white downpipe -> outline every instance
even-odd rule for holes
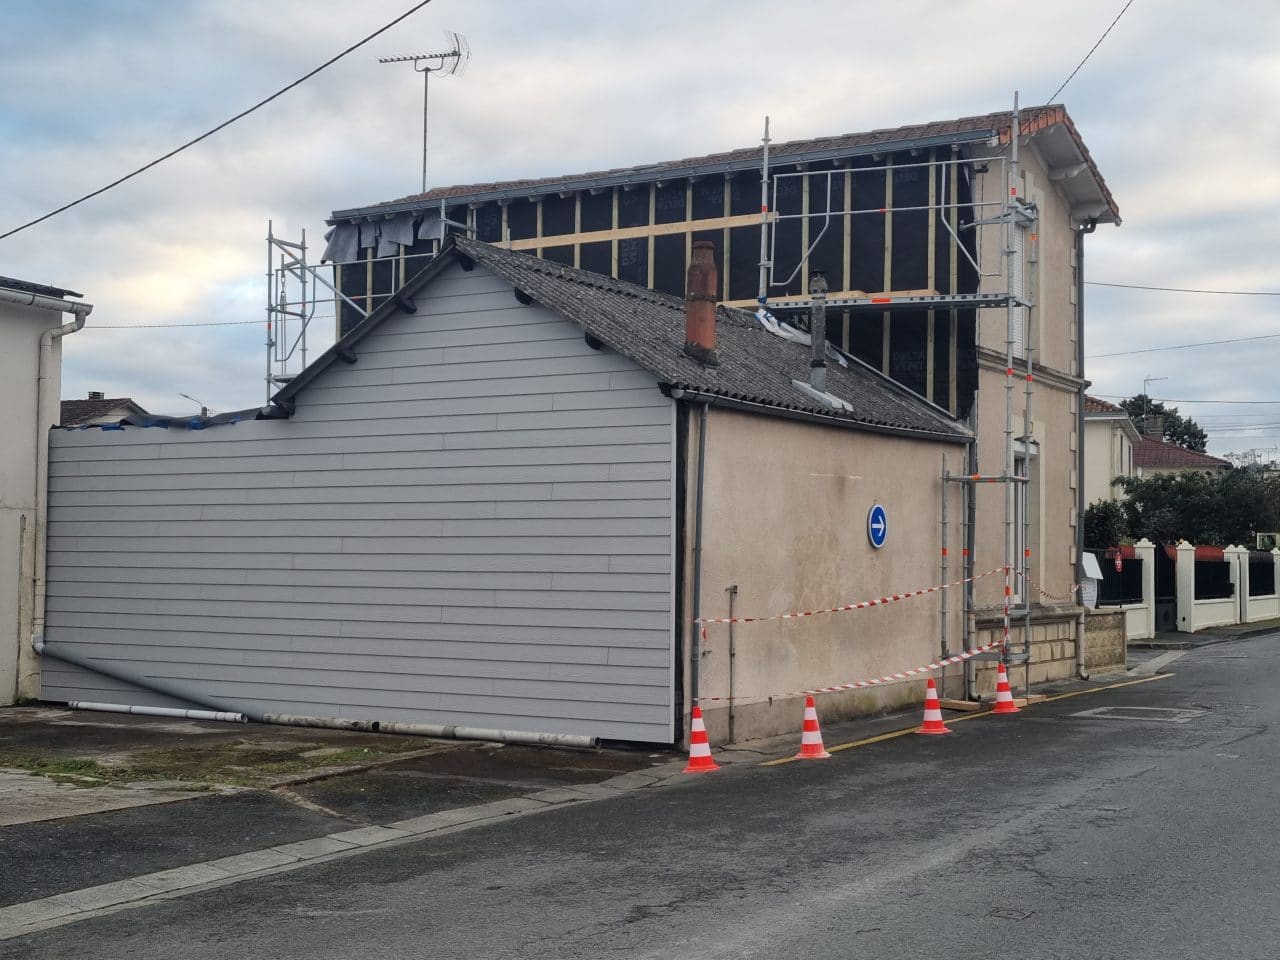
[[[48,457],[50,424],[57,422],[57,417],[51,415],[45,386],[50,376],[53,341],[83,328],[87,317],[94,309],[92,304],[73,302],[57,298],[0,288],[0,301],[60,313],[72,313],[72,321],[42,331],[39,342],[36,411],[36,510],[32,644],[38,651],[43,644],[46,604],[46,574],[48,491]],[[59,403],[61,398],[53,398],[52,402]]]
[[[78,710],[188,719],[240,723],[248,723],[248,718],[242,713],[188,709],[156,707],[120,704],[79,701],[68,701],[67,706],[72,709]]]

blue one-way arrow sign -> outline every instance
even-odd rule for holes
[[[888,523],[886,511],[881,505],[875,504],[868,513],[868,535],[871,545],[877,549],[882,548],[886,541],[888,530]]]

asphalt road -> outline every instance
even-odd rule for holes
[[[950,737],[905,737],[837,753],[830,761],[769,767],[746,765],[611,799],[239,884],[0,943],[0,957],[205,958],[642,958],[984,958],[994,955],[1042,959],[1273,958],[1280,954],[1280,702],[1273,679],[1280,664],[1280,635],[1194,650],[1171,665],[1175,678],[1043,704],[1014,718],[984,717],[957,724]],[[1099,707],[1165,707],[1203,712],[1182,723],[1077,716]]]

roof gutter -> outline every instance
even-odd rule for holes
[[[871,424],[842,417],[825,415],[808,411],[773,406],[762,403],[731,398],[684,387],[676,387],[666,382],[658,384],[663,393],[677,400],[685,400],[736,411],[777,417],[792,420],[880,434],[962,444],[972,444],[975,438],[970,434],[953,434]]]
[[[0,289],[0,301],[61,314],[72,313],[72,321],[43,330],[39,338],[36,392],[36,490],[35,557],[33,566],[34,588],[32,631],[32,643],[38,652],[43,643],[46,608],[46,583],[49,429],[59,420],[52,405],[60,403],[60,397],[49,397],[48,382],[51,375],[53,341],[84,328],[87,317],[94,309],[92,304],[70,301],[39,294]],[[19,669],[19,684],[23,675]]]

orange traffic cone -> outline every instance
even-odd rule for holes
[[[813,696],[807,696],[805,704],[802,733],[801,748],[795,759],[808,760],[829,758],[830,754],[825,750],[822,739]]]
[[[922,734],[949,734],[953,732],[942,722],[941,710],[936,687],[934,680],[931,676],[928,681],[924,706],[923,724],[916,732]]]
[[[1013,714],[1021,712],[1013,699],[1006,669],[1003,662],[999,662],[997,672],[997,686],[994,706],[992,712],[994,714]]]
[[[692,709],[690,740],[690,752],[689,761],[683,772],[692,773],[710,772],[720,769],[712,758],[707,735],[700,707],[695,704]]]

